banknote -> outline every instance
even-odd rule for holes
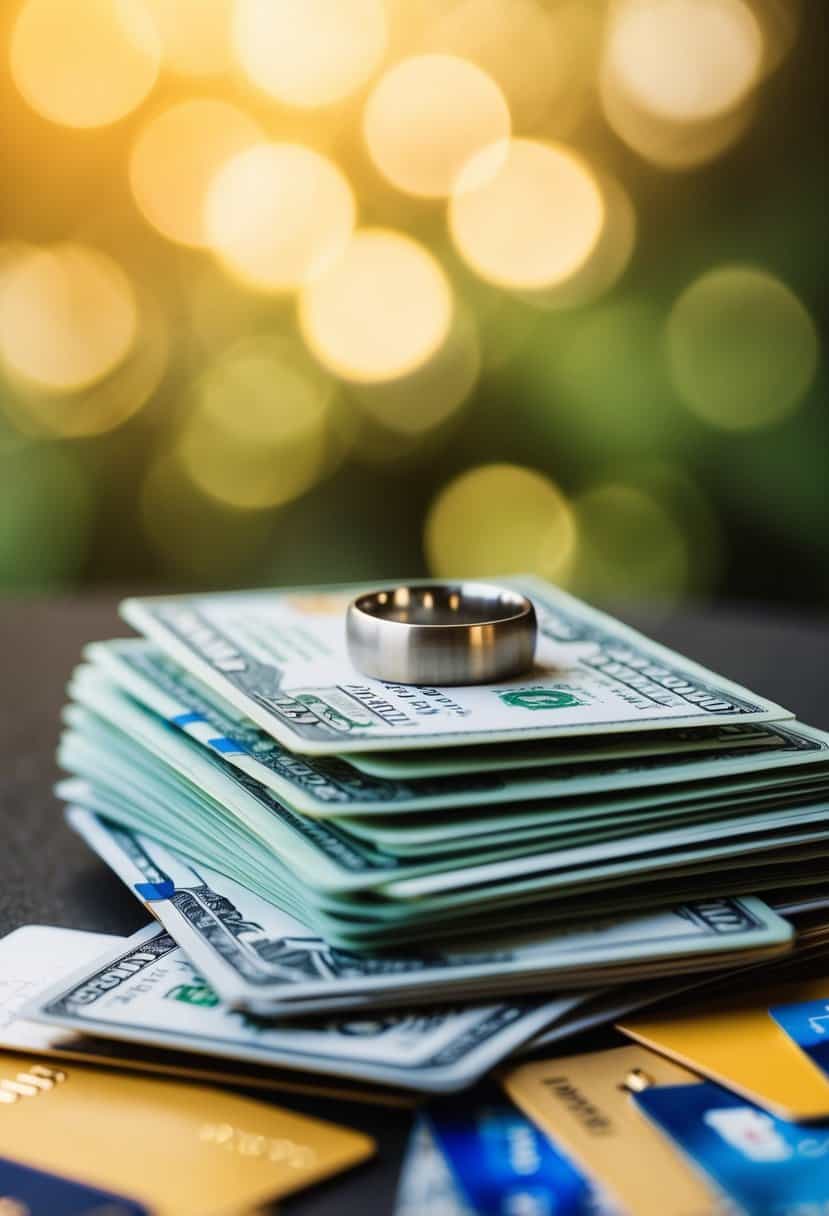
[[[414,956],[361,955],[332,948],[303,924],[222,875],[187,860],[149,838],[124,830],[76,807],[66,814],[70,823],[163,924],[226,1002],[262,1013],[323,1011],[350,998],[363,1005],[390,1005],[461,997],[471,985],[477,994],[525,991],[623,981],[626,968],[659,973],[679,957],[693,958],[695,968],[720,967],[738,956],[770,953],[789,948],[793,935],[791,926],[758,900],[714,900],[611,921],[607,919],[555,931],[544,929],[515,938],[494,936],[453,949],[424,951]]]
[[[534,870],[549,869],[550,846],[505,835],[490,848],[479,850],[474,859],[477,865],[461,865],[451,856],[426,853],[403,860],[349,834],[344,825],[306,817],[285,806],[267,789],[199,749],[186,743],[192,754],[182,754],[160,723],[148,723],[156,729],[155,751],[138,748],[132,739],[99,723],[81,707],[73,706],[66,712],[73,729],[61,742],[59,757],[63,767],[99,787],[108,788],[120,805],[145,806],[150,797],[155,799],[154,827],[162,828],[165,820],[174,820],[179,829],[198,836],[212,830],[217,844],[224,848],[237,842],[252,860],[258,858],[259,867],[283,874],[284,880],[310,898],[314,892],[336,894],[376,889],[395,900],[397,887],[403,880],[444,876],[446,884],[453,886],[479,882],[476,872],[486,863],[512,863],[512,874],[526,873],[532,856],[537,856]],[[618,841],[558,849],[555,867],[622,854],[633,854],[697,838],[704,830],[711,839],[717,831],[713,825],[689,825],[661,833],[632,831]],[[508,871],[495,871],[500,879]]]
[[[71,976],[60,980],[20,1011],[23,1017],[75,1031],[236,1060],[246,1060],[434,1092],[449,1092],[467,1087],[526,1040],[535,1035],[580,998],[571,995],[544,1002],[504,1002],[458,1008],[434,1007],[418,1012],[387,1013],[376,1017],[337,1018],[286,1025],[231,1009],[221,1001],[167,931],[151,924]]]
[[[256,727],[199,704],[195,695],[164,699],[144,685],[139,697],[137,680],[126,692],[94,667],[77,670],[68,689],[73,700],[134,741],[152,749],[161,724],[170,723],[182,732],[166,730],[168,747],[185,755],[199,749],[217,758],[221,766],[243,772],[293,808],[319,817],[399,813],[559,798],[619,790],[668,786],[681,782],[724,780],[748,773],[771,772],[797,767],[798,772],[818,768],[829,776],[829,735],[797,723],[789,727],[765,726],[757,744],[724,745],[706,750],[596,760],[588,765],[562,765],[509,772],[438,777],[415,782],[361,775],[342,760],[295,756]]]
[[[39,1056],[78,1061],[97,1066],[191,1080],[223,1086],[235,1086],[395,1107],[410,1107],[415,1099],[411,1091],[351,1081],[344,1077],[322,1078],[310,1073],[241,1061],[229,1062],[201,1055],[102,1038],[24,1019],[19,1011],[60,976],[73,974],[80,966],[93,963],[102,953],[126,942],[126,938],[46,925],[26,925],[0,938],[0,1050],[33,1052]]]
[[[786,865],[798,849],[815,866],[829,834],[825,824],[826,804],[817,804],[789,819],[793,812],[736,818],[677,831],[554,850],[524,858],[523,872],[497,873],[488,885],[473,885],[479,871],[491,872],[494,862],[445,873],[447,888],[424,898],[384,898],[393,883],[390,871],[370,901],[359,897],[359,891],[322,892],[299,880],[275,852],[260,847],[237,825],[223,834],[200,814],[188,820],[187,803],[172,791],[169,798],[153,803],[147,790],[107,790],[91,783],[75,781],[60,785],[60,795],[123,825],[164,841],[178,851],[230,877],[283,908],[337,946],[365,949],[420,939],[424,925],[456,936],[524,923],[525,905],[545,903],[544,910],[529,909],[537,920],[545,915],[584,916],[584,903],[605,909],[622,908],[631,897],[635,908],[659,905],[676,898],[669,879],[687,876],[694,895],[723,895],[752,889],[751,885],[731,886],[733,871],[754,864],[757,882],[777,886],[791,877]],[[762,853],[767,853],[768,874],[759,872]],[[464,889],[463,874],[474,881]],[[650,851],[636,852],[644,843]]]
[[[829,795],[829,781],[823,777],[789,782],[749,780],[703,788],[676,786],[656,794],[568,799],[551,807],[546,803],[485,809],[469,817],[430,813],[422,815],[331,819],[351,836],[371,844],[378,850],[401,858],[443,852],[473,853],[496,845],[507,833],[510,840],[600,834],[612,826],[626,834],[646,824],[672,824],[716,818],[807,803]]]
[[[414,780],[467,773],[500,772],[523,768],[550,768],[555,765],[589,764],[595,761],[663,754],[677,754],[741,747],[775,746],[775,735],[763,724],[726,723],[720,725],[633,732],[626,734],[571,736],[557,741],[543,738],[521,742],[401,751],[349,753],[347,763],[366,775],[401,780]],[[118,644],[149,645],[136,638]]]
[[[590,645],[565,671],[538,662],[530,675],[495,685],[446,688],[390,684],[364,676],[348,662],[343,617],[349,600],[365,586],[268,590],[126,600],[121,609],[123,617],[173,659],[293,751],[314,754],[443,747],[575,735],[780,720],[792,716],[788,711],[699,666],[540,580],[524,577],[505,581],[532,598],[538,616],[542,658],[545,643]]]
[[[64,715],[74,731],[65,737],[60,752],[61,763],[71,772],[125,791],[136,784],[135,773],[141,771],[141,789],[165,787],[172,796],[177,788],[189,802],[207,795],[205,814],[224,815],[236,810],[243,822],[284,842],[301,872],[316,864],[332,874],[325,886],[366,886],[357,871],[368,870],[367,885],[375,885],[381,870],[395,863],[440,868],[439,853],[458,852],[459,841],[467,852],[488,850],[493,857],[533,851],[534,839],[544,836],[570,836],[585,841],[588,834],[618,835],[647,820],[671,819],[671,808],[677,806],[676,825],[686,818],[715,818],[720,809],[745,805],[746,814],[778,792],[777,806],[806,792],[813,799],[829,789],[826,765],[805,764],[789,776],[788,770],[698,781],[678,781],[683,770],[678,768],[673,783],[636,791],[603,791],[534,802],[497,804],[449,816],[430,811],[388,816],[375,807],[372,816],[325,816],[312,823],[269,789],[220,756],[177,735],[158,719],[135,707],[118,728],[82,706],[74,705]],[[785,748],[789,760],[809,759],[812,742],[794,738]],[[630,782],[630,774],[622,771],[620,780]],[[252,809],[259,829],[249,822]],[[175,790],[169,783],[173,774],[178,782]]]

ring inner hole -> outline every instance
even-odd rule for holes
[[[374,596],[364,603],[364,610],[385,620],[416,625],[474,625],[516,617],[526,611],[523,602],[508,593],[487,594],[464,591],[457,587],[432,587],[400,588]]]

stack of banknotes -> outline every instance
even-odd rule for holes
[[[533,599],[540,625],[536,667],[525,676],[492,686],[420,687],[384,683],[360,674],[347,660],[344,609],[363,586],[222,593],[128,600],[121,613],[143,637],[94,643],[73,675],[60,753],[68,821],[160,921],[60,983],[37,1007],[38,1018],[76,1032],[434,1092],[467,1086],[508,1054],[619,1015],[710,970],[755,966],[793,949],[795,911],[823,905],[829,838],[829,736],[796,721],[788,711],[676,654],[544,582],[520,577],[506,581]]]

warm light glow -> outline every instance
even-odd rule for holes
[[[596,177],[596,184],[600,191],[603,209],[603,221],[599,237],[586,259],[572,275],[541,290],[521,292],[522,297],[528,302],[544,308],[557,309],[581,306],[594,300],[608,291],[623,274],[633,253],[636,237],[636,217],[630,197],[619,181],[607,174],[602,173]]]
[[[42,115],[56,123],[79,128],[103,126],[119,120],[140,104],[156,82],[162,52],[158,32],[142,0],[26,0],[13,28],[10,46],[10,60],[13,79],[27,102]]]
[[[629,94],[650,112],[680,122],[711,118],[735,107],[756,82],[763,55],[763,35],[749,6],[741,0],[625,0],[613,16],[607,50],[608,62]]]
[[[366,103],[363,126],[367,148],[378,170],[399,189],[410,194],[431,197],[448,196],[460,170],[473,154],[510,135],[510,113],[500,89],[486,73],[468,61],[449,55],[429,54],[406,59],[389,70],[375,86]]]
[[[233,32],[236,51],[244,71],[256,85],[281,102],[298,107],[324,106],[347,97],[365,82],[378,65],[386,49],[387,33],[385,9],[381,0],[236,0]]]
[[[676,301],[669,317],[667,333],[671,372],[678,392],[689,408],[708,423],[729,430],[749,429],[778,422],[794,409],[813,381],[817,367],[819,342],[814,322],[803,304],[783,282],[765,271],[745,266],[726,266],[707,272],[688,287]]]
[[[357,231],[342,256],[325,275],[308,287],[302,295],[300,310],[301,329],[310,347],[323,364],[344,379],[369,382],[387,380],[413,372],[435,353],[448,334],[453,310],[451,290],[447,277],[433,256],[422,246],[410,238],[389,230],[369,229]]]
[[[802,16],[802,0],[750,0],[752,11],[758,22],[762,32],[764,43],[764,70],[766,74],[773,72],[790,52],[798,39]]]
[[[131,185],[136,202],[147,220],[167,238],[188,245],[198,246],[205,243],[204,209],[207,190],[218,169],[234,155],[263,140],[262,130],[254,120],[236,107],[224,102],[210,99],[192,99],[167,108],[144,125],[133,147],[129,168]]]
[[[619,136],[645,157],[667,167],[682,168],[697,164],[718,154],[741,133],[750,114],[748,104],[763,69],[765,40],[757,20],[745,0],[622,0],[612,14],[604,53],[601,76],[602,101],[608,120]]]
[[[194,387],[194,405],[181,436],[178,451],[183,466],[193,482],[205,493],[236,508],[250,509],[277,506],[302,494],[325,473],[328,453],[327,428],[335,392],[333,384],[295,340],[276,338],[249,338],[234,345],[216,360]]]
[[[474,389],[480,373],[481,355],[477,331],[473,319],[466,312],[456,312],[451,330],[435,354],[413,373],[394,379],[353,386],[351,395],[367,417],[398,437],[414,437],[422,435],[445,422],[459,410]],[[384,456],[401,456],[401,443],[389,444]],[[371,455],[361,449],[360,455]],[[375,443],[375,449],[383,447]]]
[[[355,223],[355,201],[350,186],[339,169],[324,156],[298,144],[261,144],[237,154],[216,174],[206,196],[205,229],[209,243],[230,271],[260,290],[291,291],[319,276],[339,257],[347,243]]]
[[[578,559],[574,572],[574,588],[583,596],[603,602],[638,598],[659,600],[676,597],[686,589],[689,573],[689,556],[686,541],[676,521],[656,499],[632,485],[612,483],[590,489],[576,499],[574,505],[580,540]]]
[[[576,531],[572,512],[565,498],[548,478],[536,471],[511,464],[492,464],[478,467],[459,476],[442,490],[431,505],[425,524],[425,546],[430,572],[439,577],[468,577],[525,572],[534,572],[550,578],[561,577],[572,557],[576,541]]]
[[[505,154],[499,145],[476,154],[462,171],[450,202],[450,228],[458,250],[471,267],[486,280],[506,288],[534,291],[562,285],[583,267],[601,237],[606,214],[601,193],[591,170],[574,154],[562,146],[514,138]],[[498,166],[493,174],[493,160]]]
[[[72,391],[55,391],[27,382],[18,382],[14,396],[8,402],[9,412],[18,429],[27,435],[73,438],[103,434],[121,426],[147,403],[158,387],[167,369],[169,353],[169,337],[164,319],[153,300],[139,299],[139,329],[129,353],[109,374],[91,384]]]
[[[440,4],[421,41],[428,50],[455,54],[471,61],[487,72],[502,89],[512,114],[514,128],[524,132],[540,127],[549,135],[561,136],[570,132],[583,116],[593,82],[601,30],[600,15],[596,7],[581,0],[558,0],[554,6],[531,0],[458,0],[451,4]]]
[[[221,75],[231,67],[230,40],[232,0],[144,0],[153,18],[161,38],[165,63],[172,70],[183,75],[199,77]]]
[[[60,391],[76,389],[102,378],[126,357],[133,343],[137,327],[137,309],[133,288],[121,268],[104,253],[81,245],[63,243],[19,257],[4,277],[0,297],[0,354],[11,370],[37,386]]]

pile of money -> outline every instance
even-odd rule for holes
[[[652,1000],[654,985],[685,986],[712,969],[756,966],[793,949],[794,931],[787,909],[822,899],[828,842],[829,736],[797,722],[789,712],[678,655],[544,582],[518,577],[504,581],[532,599],[540,627],[535,669],[496,686],[424,687],[385,683],[362,675],[348,661],[344,629],[345,608],[362,587],[237,592],[127,600],[122,616],[143,636],[92,644],[72,677],[60,753],[68,821],[160,921],[57,987],[37,1008],[40,1019],[90,1034],[423,1090],[459,1089],[526,1044],[551,1041]]]

